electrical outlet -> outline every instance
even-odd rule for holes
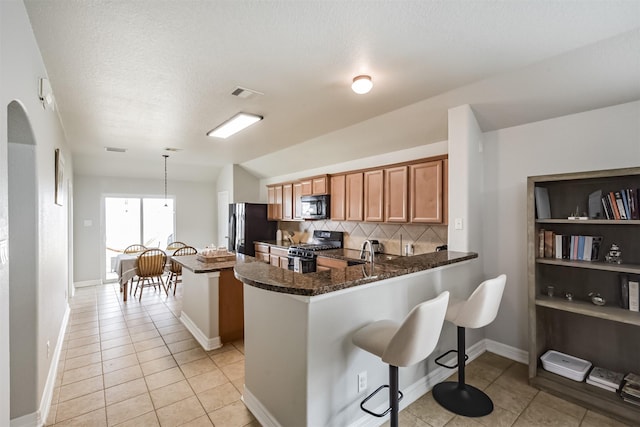
[[[364,371],[360,373],[359,373],[357,377],[358,379],[358,394],[367,388],[367,373],[368,372]]]
[[[463,228],[463,219],[461,218],[455,218],[454,223],[454,229],[458,230],[462,230]]]
[[[47,359],[49,359],[50,355],[50,342],[49,339],[46,343],[47,349]]]

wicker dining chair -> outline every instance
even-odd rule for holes
[[[166,249],[170,251],[178,249],[184,247],[189,246],[185,244],[185,243],[177,241],[174,241],[168,245]]]
[[[134,297],[136,294],[139,287],[140,289],[139,301],[141,299],[144,287],[161,285],[164,289],[167,296],[168,296],[168,290],[162,277],[167,258],[165,252],[159,249],[147,249],[138,256],[136,270],[136,274],[138,277],[136,284],[136,289],[134,292]],[[157,278],[156,282],[152,281]]]
[[[125,254],[131,254],[145,251],[147,248],[143,245],[139,244],[135,244],[127,247],[124,251]]]
[[[178,283],[181,282],[181,278],[182,266],[178,263],[172,260],[170,263],[169,276],[167,280],[167,285],[170,290],[173,283],[174,290],[173,294],[175,295]],[[197,254],[197,250],[193,247],[189,246],[185,246],[176,250],[173,254],[173,256],[192,255]]]

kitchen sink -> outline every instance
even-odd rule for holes
[[[366,263],[366,261],[364,260],[349,259],[348,258],[347,263],[348,266],[361,265]]]

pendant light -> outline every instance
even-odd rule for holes
[[[164,158],[164,196],[165,202],[164,207],[168,207],[167,198],[167,158],[170,156],[165,154],[161,156],[165,157]]]

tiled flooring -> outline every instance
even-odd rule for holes
[[[205,352],[178,319],[181,307],[181,284],[175,297],[146,287],[141,303],[132,297],[124,304],[116,284],[78,289],[71,303],[71,313],[64,341],[47,425],[64,426],[239,426],[260,426],[240,399],[244,380],[244,350],[242,342],[229,344],[218,350]]]
[[[244,380],[244,350],[242,341],[206,353],[178,320],[181,307],[180,285],[176,297],[146,288],[141,304],[135,297],[123,304],[117,285],[105,285],[77,290],[71,304],[71,314],[63,346],[56,383],[47,425],[64,426],[211,426],[222,427],[244,426],[259,427],[258,423],[240,399]],[[495,403],[494,412],[487,417],[471,418],[456,416],[440,407],[429,392],[400,413],[400,425],[404,427],[513,426],[624,426],[618,422],[528,386],[526,366],[486,352],[467,366],[467,382],[486,391]]]

